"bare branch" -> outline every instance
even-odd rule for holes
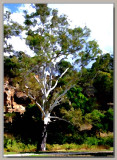
[[[39,103],[36,101],[36,104],[40,110],[42,114],[42,120],[45,116],[45,115],[44,111]]]
[[[57,85],[60,78],[62,78],[64,74],[68,71],[69,68],[67,68],[61,75],[58,79],[58,81],[57,79],[53,87],[48,90],[46,95],[48,98],[49,93],[53,90],[54,90],[54,89]]]
[[[33,101],[35,101],[37,99],[33,97],[28,93],[28,97]]]
[[[25,85],[26,89],[27,89],[26,93],[29,98],[36,103],[36,104],[40,110],[42,114],[43,118],[45,115],[44,111],[41,106],[36,100],[37,99],[31,96],[33,95],[29,94],[28,88],[29,90],[28,86]]]
[[[50,65],[50,70],[49,83],[48,88],[49,90],[52,86],[52,79],[53,79],[52,75],[53,71],[51,66]]]
[[[39,84],[41,84],[40,80],[35,76],[37,75],[34,75],[34,77]]]
[[[60,78],[67,72],[69,68],[67,68],[61,75],[59,78]]]
[[[74,125],[69,121],[65,120],[65,119],[54,116],[50,116],[50,119],[56,119],[64,121],[72,125]]]
[[[75,86],[73,85],[72,84],[69,88],[65,89],[65,90],[55,101],[51,106],[49,110],[51,112],[54,108],[54,107],[58,105],[62,99],[60,98],[63,96],[73,87]]]
[[[35,74],[34,77],[39,84],[42,85],[40,81],[36,76]],[[44,95],[44,91],[42,87],[41,86],[41,90]]]

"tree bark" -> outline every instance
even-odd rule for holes
[[[47,125],[43,123],[41,135],[38,142],[37,147],[37,151],[46,151],[46,147],[47,133]]]

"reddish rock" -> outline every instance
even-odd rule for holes
[[[26,104],[25,101],[30,102],[28,97],[27,96],[27,95],[22,92],[16,92],[16,89],[10,85],[9,84],[7,80],[4,84],[4,111],[5,113],[10,112],[10,113],[15,112],[19,112],[21,114],[25,112],[25,106]],[[18,97],[16,98],[17,100],[16,102],[15,97]],[[18,104],[17,102],[18,100]],[[23,104],[24,104],[25,104],[24,106]]]

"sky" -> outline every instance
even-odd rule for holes
[[[70,25],[72,28],[75,27],[82,27],[86,26],[91,30],[91,34],[90,38],[91,40],[95,39],[98,43],[100,47],[100,48],[103,52],[104,53],[109,53],[113,54],[113,9],[113,4],[49,4],[48,6],[51,8],[57,8],[59,14],[66,14],[70,20]],[[8,10],[11,11],[13,20],[19,22],[17,23],[23,24],[24,19],[23,14],[23,9],[25,9],[29,12],[35,11],[33,10],[35,9],[31,7],[30,4],[4,4],[4,11]],[[22,40],[17,37],[13,37],[12,40],[9,40],[9,43],[12,43],[14,47],[17,51],[21,50],[27,52],[31,55],[32,53],[30,49],[25,45],[25,41],[23,38]],[[22,33],[23,36],[25,36],[25,33]]]

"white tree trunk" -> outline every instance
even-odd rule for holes
[[[52,87],[53,75],[53,71],[51,67],[50,70],[49,77],[49,81],[47,84],[47,72],[46,65],[42,67],[42,71],[40,77],[42,77],[42,79],[39,79],[39,76],[34,76],[34,77],[38,83],[38,84],[42,86],[41,89],[42,95],[43,93],[42,100],[42,104],[39,104],[36,98],[37,97],[35,97],[30,94],[28,86],[25,86],[27,90],[27,92],[26,90],[28,96],[30,97],[32,101],[34,101],[36,105],[37,105],[40,110],[42,114],[42,119],[43,123],[42,130],[42,136],[40,140],[39,139],[38,147],[36,147],[40,150],[45,151],[46,149],[47,130],[47,126],[51,121],[51,117],[50,115],[55,106],[59,105],[62,99],[62,98],[67,92],[71,87],[66,88],[64,92],[56,98],[56,99],[53,104],[51,104],[49,109],[47,110],[49,111],[45,110],[46,106],[47,99],[51,91],[53,91],[56,87],[60,78],[67,72],[69,68],[66,69],[60,76],[56,81],[54,85]]]

